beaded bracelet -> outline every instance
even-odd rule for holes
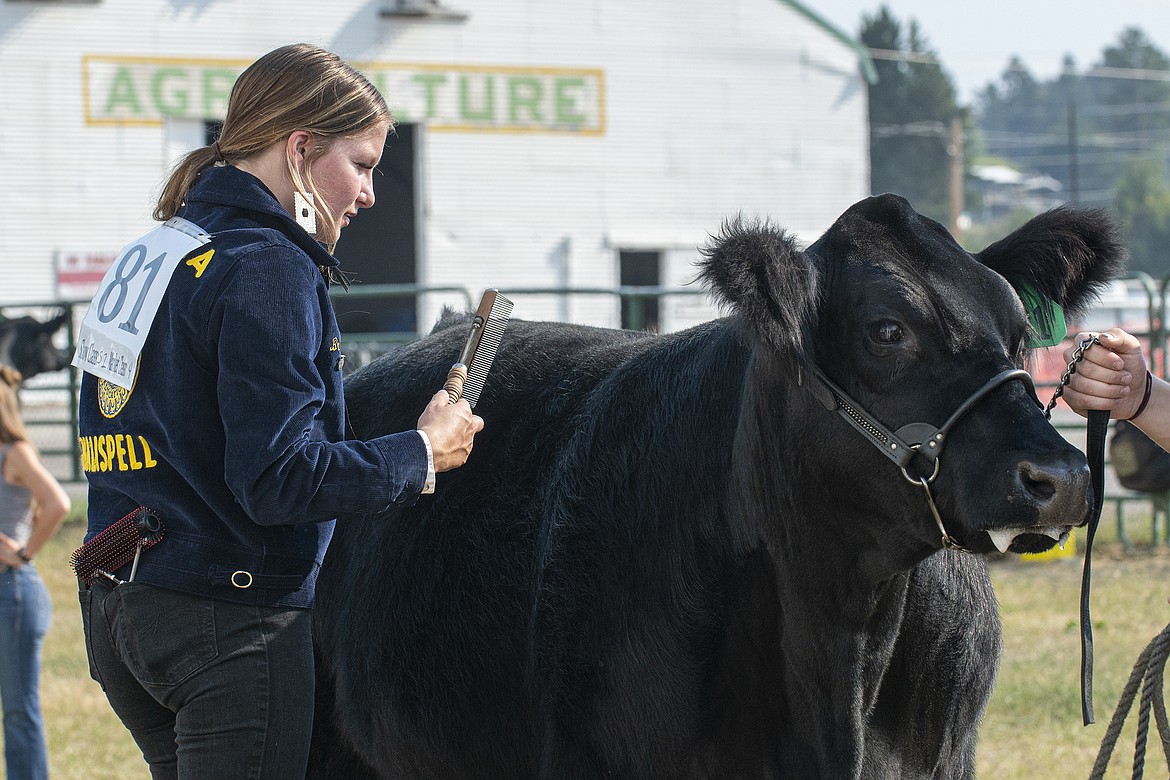
[[[1130,418],[1123,418],[1127,421],[1131,421],[1135,419],[1144,412],[1150,400],[1152,391],[1152,382],[1153,380],[1151,372],[1147,369],[1146,376],[1146,380],[1144,394],[1141,402],[1135,413]]]

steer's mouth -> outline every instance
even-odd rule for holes
[[[995,547],[1000,553],[1032,553],[1043,552],[1057,545],[1063,548],[1069,537],[1073,526],[1059,526],[987,529],[987,533]]]
[[[1031,553],[1042,552],[1066,543],[1073,528],[1084,526],[1091,520],[1094,492],[1087,462],[1081,454],[1070,447],[1020,459],[1009,473],[1011,481],[1004,493],[1006,499],[1001,514],[983,528],[993,548],[1001,553]]]

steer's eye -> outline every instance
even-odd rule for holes
[[[905,335],[901,325],[892,320],[881,320],[874,323],[869,326],[869,332],[870,338],[877,343],[887,345],[899,343],[903,340]]]

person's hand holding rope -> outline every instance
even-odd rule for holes
[[[1072,410],[1083,416],[1090,410],[1108,410],[1113,420],[1131,420],[1151,438],[1164,448],[1170,448],[1170,416],[1166,412],[1170,399],[1170,385],[1154,376],[1148,369],[1141,345],[1135,336],[1119,328],[1113,328],[1098,334],[1098,344],[1088,348],[1075,374],[1071,378],[1062,396]],[[1079,333],[1073,341],[1078,344],[1091,334]],[[1071,347],[1063,353],[1066,360],[1071,360],[1075,347]]]
[[[1097,342],[1086,348],[1062,395],[1069,407],[1082,416],[1093,410],[1109,411],[1113,420],[1130,420],[1163,448],[1170,448],[1170,406],[1170,385],[1150,373],[1139,341],[1135,336],[1117,327],[1097,334]],[[1132,777],[1141,779],[1145,762],[1146,742],[1151,711],[1155,718],[1163,751],[1170,768],[1170,730],[1164,701],[1160,695],[1170,641],[1170,626],[1166,627],[1142,653],[1135,665],[1105,734],[1089,779],[1104,779],[1117,740],[1137,695],[1141,692]],[[1079,333],[1064,354],[1065,360],[1071,362],[1079,345],[1092,337],[1092,333]]]

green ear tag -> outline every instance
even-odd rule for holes
[[[1067,330],[1062,307],[1054,301],[1042,295],[1032,285],[1022,284],[1017,290],[1029,319],[1033,331],[1028,347],[1033,349],[1058,345],[1065,337]]]

